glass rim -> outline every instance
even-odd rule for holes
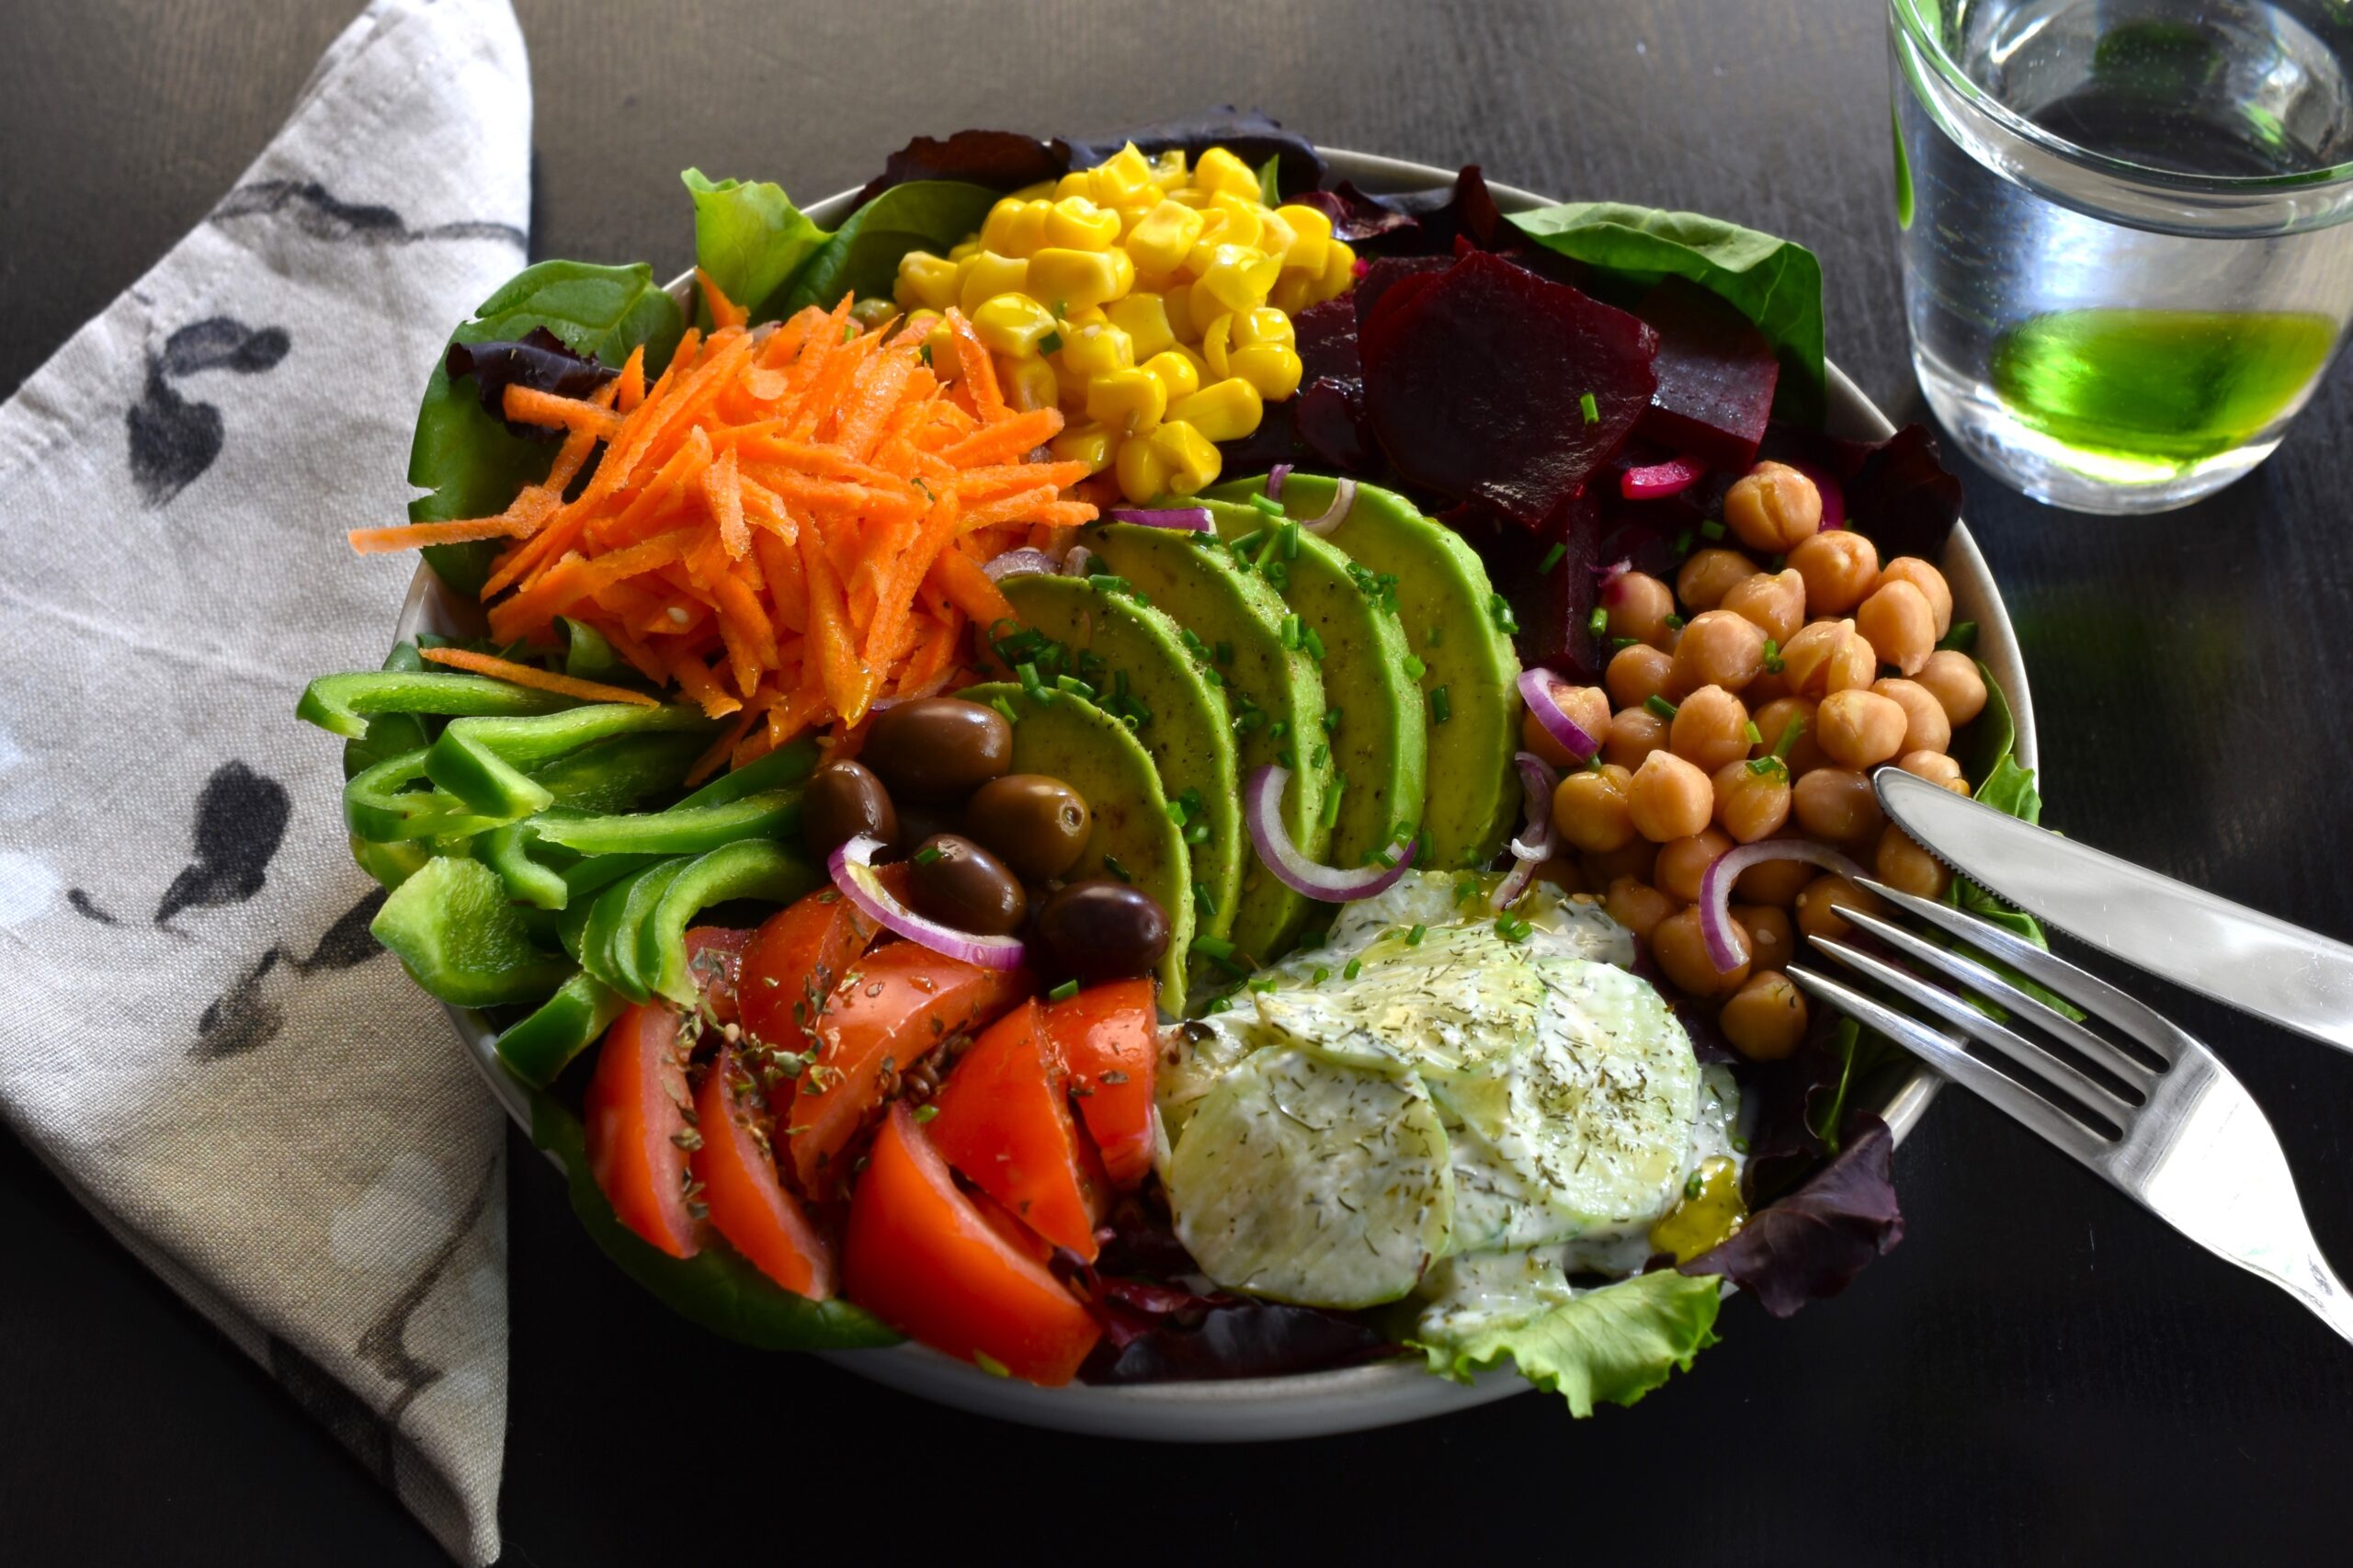
[[[2353,160],[2293,174],[2257,176],[2199,176],[2162,168],[2093,151],[2049,131],[2002,104],[1968,75],[1947,51],[1936,28],[1922,13],[1922,0],[1890,0],[1891,15],[1907,37],[1926,53],[1940,78],[1972,108],[1991,119],[2005,131],[2054,156],[2119,183],[2177,193],[2209,194],[2221,198],[2248,198],[2278,193],[2302,192],[2353,183]]]

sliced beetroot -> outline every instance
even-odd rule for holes
[[[1581,489],[1533,530],[1486,501],[1472,500],[1447,511],[1440,518],[1472,546],[1513,610],[1515,649],[1524,667],[1541,665],[1580,684],[1598,682],[1607,659],[1607,642],[1592,631],[1589,619],[1599,598],[1602,562],[1617,558],[1601,553],[1602,527],[1596,495]]]
[[[1419,220],[1410,213],[1362,192],[1351,181],[1342,181],[1334,190],[1303,192],[1290,199],[1324,212],[1333,224],[1333,237],[1356,247],[1388,238],[1400,244],[1411,243],[1419,228]]]
[[[1701,457],[1713,466],[1739,472],[1751,465],[1768,425],[1780,366],[1765,335],[1745,316],[1713,293],[1678,278],[1668,278],[1647,292],[1633,312],[1657,330],[1656,388],[1638,427],[1643,437],[1668,449]]]
[[[1363,270],[1352,290],[1336,302],[1351,302],[1359,331],[1370,323],[1378,306],[1395,286],[1415,279],[1415,287],[1406,292],[1409,298],[1427,278],[1449,269],[1455,260],[1450,255],[1377,256],[1362,264]]]
[[[1354,381],[1361,376],[1358,339],[1359,319],[1354,296],[1350,293],[1302,310],[1292,317],[1297,350],[1302,359],[1305,383],[1327,377]]]
[[[1843,483],[1844,525],[1871,537],[1883,559],[1907,554],[1936,560],[1962,509],[1962,482],[1944,465],[1933,433],[1923,425],[1907,426],[1882,442],[1859,442],[1830,437],[1804,426],[1776,420],[1767,433],[1759,455],[1814,472],[1824,471]]]
[[[1708,472],[1708,462],[1696,457],[1685,456],[1623,469],[1620,475],[1620,492],[1622,498],[1631,501],[1661,500],[1679,494],[1699,481]]]
[[[1327,377],[1313,381],[1299,395],[1291,416],[1297,438],[1315,462],[1351,475],[1376,476],[1384,470],[1381,449],[1374,438],[1364,408],[1361,382]]]
[[[1619,449],[1652,399],[1656,334],[1641,320],[1485,253],[1473,253],[1428,280],[1394,285],[1359,328],[1368,415],[1377,438],[1404,479],[1454,500],[1483,499],[1526,528],[1539,528]]]

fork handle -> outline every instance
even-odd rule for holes
[[[2281,1281],[2311,1311],[2347,1341],[2353,1344],[2353,1295],[2315,1250],[2309,1260],[2310,1285],[2298,1281]]]

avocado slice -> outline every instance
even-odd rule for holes
[[[1231,708],[1239,774],[1245,784],[1260,766],[1285,766],[1291,773],[1282,799],[1283,824],[1303,854],[1320,860],[1327,849],[1331,833],[1321,813],[1334,768],[1319,726],[1327,707],[1316,663],[1303,651],[1283,647],[1284,602],[1262,578],[1240,572],[1215,537],[1120,523],[1082,528],[1079,540],[1113,573],[1166,613],[1207,648]],[[1309,903],[1259,864],[1254,852],[1243,866],[1235,918],[1228,939],[1246,960],[1264,965],[1289,951],[1309,915]]]
[[[1423,822],[1425,865],[1443,869],[1485,867],[1493,861],[1517,818],[1521,794],[1511,764],[1518,746],[1521,707],[1516,683],[1521,669],[1508,633],[1496,619],[1497,596],[1480,559],[1464,540],[1393,492],[1360,483],[1349,516],[1324,539],[1365,568],[1397,578],[1397,608],[1412,652],[1424,662],[1423,691],[1431,700],[1427,751],[1430,762]],[[1328,510],[1336,487],[1331,477],[1293,472],[1286,480],[1280,498],[1288,517],[1310,520]],[[1257,477],[1222,484],[1205,494],[1246,505],[1249,494],[1264,494],[1265,480]]]
[[[1208,679],[1209,653],[1197,657],[1186,649],[1183,632],[1167,615],[1126,595],[1101,590],[1086,579],[1045,574],[1008,576],[1001,585],[1023,625],[1066,651],[1060,673],[1082,678],[1103,694],[1097,703],[1126,722],[1152,758],[1167,800],[1180,803],[1191,863],[1196,934],[1227,939],[1232,932],[1242,870],[1250,850],[1244,834],[1229,711],[1222,688]],[[1037,658],[1038,650],[1016,648],[1007,652]]]
[[[1337,802],[1326,799],[1325,814],[1336,819],[1327,856],[1334,866],[1353,868],[1418,828],[1423,812],[1427,761],[1425,699],[1406,662],[1412,656],[1394,604],[1396,584],[1381,580],[1323,540],[1300,532],[1290,555],[1280,536],[1268,533],[1269,517],[1256,506],[1227,502],[1207,503],[1217,533],[1229,544],[1264,535],[1249,551],[1233,552],[1237,565],[1256,572],[1276,587],[1304,629],[1313,631],[1324,655],[1318,663],[1327,705],[1324,724],[1336,770]]]
[[[1008,709],[1013,716],[1012,771],[1050,775],[1072,786],[1087,802],[1093,818],[1088,842],[1066,881],[1113,875],[1157,899],[1169,920],[1170,944],[1158,975],[1172,1011],[1180,1005],[1194,924],[1189,856],[1147,751],[1120,722],[1073,692],[1027,690],[1017,683],[980,684],[957,692],[960,699]]]

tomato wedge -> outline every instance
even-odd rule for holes
[[[696,1100],[698,1145],[690,1157],[689,1167],[701,1187],[710,1222],[734,1248],[775,1282],[811,1300],[824,1301],[834,1293],[834,1261],[824,1239],[810,1222],[798,1201],[779,1184],[776,1165],[757,1124],[767,1113],[751,1074],[742,1066],[733,1047],[722,1046],[710,1064]]]
[[[935,1101],[939,1114],[926,1129],[933,1144],[949,1164],[1045,1238],[1092,1261],[1098,1251],[1094,1231],[1108,1196],[1096,1182],[1064,1090],[1064,1076],[1042,1030],[1040,1005],[1032,997],[992,1025],[961,1057]]]
[[[740,1017],[747,1032],[759,1042],[793,1052],[806,1051],[812,1042],[809,1030],[841,974],[875,939],[879,928],[835,889],[825,886],[805,896],[763,923],[751,936],[741,960]]]
[[[796,1177],[804,1195],[829,1197],[840,1184],[830,1167],[890,1088],[892,1078],[926,1058],[951,1036],[983,1027],[1033,989],[1028,971],[988,970],[933,952],[918,944],[900,940],[876,949],[845,971],[816,1028],[815,1059],[799,1079],[781,1119]]]
[[[646,1242],[676,1258],[690,1257],[699,1250],[695,1222],[687,1207],[688,1153],[681,1145],[688,1101],[679,1015],[665,1003],[632,1005],[617,1018],[605,1038],[584,1102],[584,1132],[591,1173],[622,1222]]]
[[[737,1021],[739,1014],[738,994],[743,955],[754,934],[752,930],[721,926],[698,926],[687,930],[684,938],[687,974],[696,983],[713,1017],[722,1024]]]
[[[1090,1313],[1048,1269],[1003,1238],[956,1187],[951,1173],[903,1102],[892,1107],[877,1135],[851,1202],[844,1251],[844,1276],[849,1297],[922,1342],[950,1355],[978,1362],[983,1356],[1012,1375],[1048,1386],[1069,1382],[1100,1335]]]
[[[1151,1170],[1154,1151],[1154,1091],[1157,1058],[1157,1018],[1154,983],[1146,977],[1097,985],[1044,1008],[1044,1026],[1049,1041],[1069,1074],[1070,1093],[1111,1181],[1121,1189],[1134,1189]]]

